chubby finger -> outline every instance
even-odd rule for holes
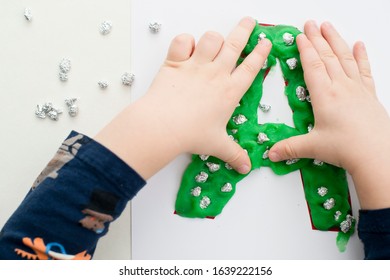
[[[221,141],[218,150],[215,154],[216,157],[224,161],[230,165],[234,169],[239,173],[244,174],[248,174],[251,169],[251,163],[250,159],[246,150],[245,150],[238,144],[226,135],[224,141]]]
[[[167,57],[165,58],[169,61],[175,62],[179,62],[184,61],[190,58],[193,52],[194,47],[195,43],[193,36],[188,34],[180,34],[173,39],[168,50]]]
[[[297,35],[297,43],[302,65],[304,71],[304,75],[305,81],[310,91],[312,98],[316,100],[316,92],[320,92],[324,88],[331,84],[331,80],[326,69],[325,65],[321,59],[318,53],[312,44],[304,34]]]
[[[211,31],[208,31],[201,37],[198,43],[195,48],[192,58],[195,61],[199,63],[207,63],[213,61],[219,52],[223,44],[224,40],[224,38],[219,33]]]
[[[231,71],[236,65],[236,63],[250,36],[250,35],[254,28],[256,23],[254,19],[249,17],[244,17],[239,23],[232,31],[228,36],[225,41],[219,54],[215,59],[215,61],[221,63]]]
[[[281,141],[275,144],[270,150],[268,155],[270,160],[274,162],[278,162],[284,160],[300,158],[315,158],[313,142],[314,143],[316,142],[311,139],[311,133],[307,134],[301,135],[288,138]]]
[[[264,63],[267,58],[272,46],[271,42],[267,39],[262,39],[259,43],[253,50],[236,69],[232,72],[232,77],[235,81],[241,95],[236,97],[238,98],[237,103],[242,96],[252,83],[256,76],[259,72],[264,64]]]
[[[354,45],[353,50],[353,54],[357,62],[358,68],[360,75],[360,77],[362,81],[365,86],[371,93],[375,95],[375,85],[373,77],[371,72],[371,68],[365,46],[363,42],[358,42]]]
[[[307,37],[311,42],[325,66],[328,74],[331,79],[335,79],[346,75],[340,63],[338,58],[333,51],[329,44],[325,39],[314,21],[308,21],[304,27],[305,33]]]
[[[346,75],[353,79],[359,78],[359,72],[357,64],[350,48],[334,27],[328,22],[324,22],[321,26],[321,32],[333,51],[338,58],[341,65]]]

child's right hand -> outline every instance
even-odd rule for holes
[[[345,168],[353,177],[362,208],[371,209],[390,207],[390,176],[388,171],[390,158],[390,119],[385,109],[378,100],[375,94],[375,88],[366,51],[363,42],[356,43],[352,51],[330,23],[323,23],[320,30],[314,22],[309,21],[305,25],[305,35],[299,35],[297,40],[306,82],[311,98],[315,119],[314,129],[308,134],[287,139],[274,145],[270,151],[269,156],[271,160],[278,161],[293,158],[313,158]]]

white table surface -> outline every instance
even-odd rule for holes
[[[266,167],[252,173],[240,183],[234,196],[216,219],[186,219],[173,214],[175,200],[182,174],[190,160],[189,155],[183,155],[153,177],[132,203],[132,251],[134,259],[361,259],[363,255],[362,245],[356,234],[351,238],[346,252],[340,253],[336,246],[336,233],[316,231],[311,229],[308,211],[304,197],[301,180],[298,171],[279,178]],[[139,98],[147,89],[164,58],[171,39],[176,35],[183,32],[193,34],[197,40],[206,30],[214,30],[226,35],[234,27],[241,17],[249,15],[265,23],[293,25],[301,29],[308,18],[320,22],[327,20],[331,21],[350,44],[358,40],[365,41],[372,63],[379,98],[389,110],[390,98],[388,93],[387,76],[390,59],[387,48],[390,40],[388,34],[389,19],[387,12],[387,1],[339,1],[331,0],[325,1],[289,0],[267,1],[246,0],[236,1],[217,0],[213,1],[154,0],[133,1],[132,18],[132,66],[138,78],[133,88],[133,98]],[[284,122],[291,125],[291,117],[286,101],[283,97],[283,83],[276,69],[266,79],[264,99],[273,106],[272,112],[266,121]],[[146,26],[154,19],[162,23],[161,33],[156,34],[147,33]],[[359,208],[353,185],[349,178],[353,208],[353,212],[356,216]]]

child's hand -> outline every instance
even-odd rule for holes
[[[156,109],[161,118],[161,125],[167,129],[181,152],[212,155],[221,159],[230,164],[241,173],[247,173],[250,169],[250,161],[246,152],[236,143],[229,138],[226,131],[227,123],[239,101],[251,84],[261,67],[269,52],[271,46],[268,40],[262,41],[240,66],[235,68],[238,59],[255,25],[255,21],[250,18],[244,18],[230,34],[225,41],[219,33],[209,32],[203,34],[195,48],[193,38],[188,35],[180,35],[172,41],[166,60],[151,87],[146,98],[156,105]]]
[[[256,23],[252,18],[244,18],[225,40],[218,33],[208,32],[203,35],[195,47],[193,38],[189,35],[179,35],[172,41],[166,60],[156,77],[146,95],[127,109],[95,138],[120,156],[144,177],[148,178],[158,170],[178,155],[185,152],[197,154],[213,155],[228,163],[240,173],[246,173],[250,171],[251,165],[248,155],[240,146],[229,138],[226,131],[226,125],[239,101],[249,87],[260,70],[271,48],[270,40],[262,40],[237,68],[236,63]]]
[[[352,52],[334,28],[328,23],[323,23],[320,30],[314,22],[308,22],[305,26],[305,35],[299,35],[297,41],[300,52],[305,78],[312,102],[315,119],[314,129],[308,134],[301,136],[289,138],[274,145],[269,153],[270,160],[277,161],[293,158],[315,158],[344,168],[352,175],[356,185],[363,185],[368,188],[372,186],[371,196],[373,192],[380,196],[369,201],[367,193],[360,188],[360,199],[363,208],[377,208],[380,201],[380,206],[390,206],[390,198],[388,194],[381,197],[382,193],[374,189],[377,184],[371,180],[381,180],[388,185],[385,190],[389,188],[388,164],[390,157],[390,120],[388,114],[375,95],[375,89],[365,48],[362,42],[356,43]],[[381,177],[383,168],[386,175]]]

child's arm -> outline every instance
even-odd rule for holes
[[[103,146],[86,136],[73,131],[62,144],[55,155],[33,184],[31,189],[20,205],[8,220],[0,232],[0,259],[35,259],[39,260],[54,259],[90,259],[94,252],[98,240],[108,232],[109,224],[119,217],[130,199],[145,185],[145,181],[125,163]]]
[[[251,164],[248,155],[240,146],[229,138],[226,131],[226,125],[239,101],[251,84],[269,53],[272,44],[267,40],[262,40],[250,55],[236,69],[236,63],[255,25],[255,21],[250,18],[244,18],[225,40],[222,36],[214,32],[206,32],[194,47],[194,39],[189,35],[180,35],[173,40],[166,59],[146,95],[126,109],[94,138],[118,155],[131,166],[146,180],[180,154],[187,152],[191,153],[213,155],[227,162],[240,173],[249,173]]]
[[[389,171],[390,153],[390,120],[388,114],[375,95],[375,88],[366,51],[363,43],[357,42],[352,52],[334,28],[328,23],[324,23],[320,29],[312,22],[308,22],[305,26],[305,35],[298,36],[297,41],[305,74],[305,78],[311,98],[315,117],[315,125],[313,130],[308,134],[284,140],[273,146],[269,153],[270,160],[277,161],[292,158],[315,158],[345,168],[352,176],[355,185],[362,209],[376,209],[390,207],[390,175]]]

